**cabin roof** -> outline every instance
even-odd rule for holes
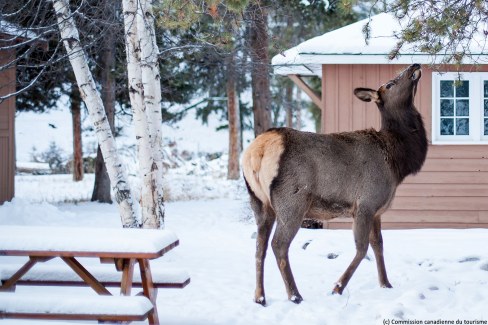
[[[389,62],[388,55],[395,46],[398,39],[396,35],[402,28],[402,24],[391,13],[382,13],[310,39],[273,57],[272,62],[275,73],[285,75],[292,74],[321,76],[321,64],[391,64],[432,63],[433,58],[427,54],[414,50],[414,46],[407,46],[403,48],[398,59]],[[480,28],[470,43],[471,58],[464,63],[488,63],[487,44],[487,37]],[[366,44],[363,28],[370,19],[371,39]],[[444,56],[440,54],[433,59],[439,63]]]
[[[34,39],[39,37],[36,33],[30,30],[23,28],[12,23],[6,21],[2,19],[0,19],[0,34],[4,34],[7,35],[21,38],[26,39]]]

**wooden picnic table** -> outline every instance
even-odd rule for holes
[[[130,296],[135,262],[139,264],[143,294],[152,304],[152,309],[147,315],[150,324],[159,324],[156,302],[156,292],[153,281],[150,265],[150,260],[159,258],[167,252],[178,245],[179,241],[175,234],[167,230],[110,228],[103,229],[98,228],[61,227],[5,226],[1,225],[0,230],[0,256],[26,256],[30,259],[23,265],[7,280],[0,287],[0,291],[11,291],[15,286],[18,280],[32,268],[36,263],[43,262],[55,258],[60,258],[89,286],[100,295],[111,295],[107,288],[77,260],[81,257],[99,258],[102,263],[113,263],[122,274],[120,292],[124,296]],[[53,315],[38,315],[34,318],[49,318]],[[84,316],[77,315],[82,319],[91,319]],[[4,317],[10,316],[4,313]]]

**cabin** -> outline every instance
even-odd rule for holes
[[[453,66],[446,65],[436,70],[430,69],[431,56],[408,49],[403,49],[398,59],[389,62],[388,55],[397,42],[393,34],[402,27],[391,14],[383,13],[370,18],[371,38],[366,45],[362,30],[369,18],[306,41],[274,57],[272,61],[274,73],[290,77],[322,111],[321,120],[322,134],[380,127],[380,115],[375,105],[358,100],[353,93],[355,87],[369,87],[375,89],[395,76],[407,66],[413,63],[422,63],[422,78],[419,83],[415,103],[423,117],[429,140],[429,147],[427,159],[421,171],[416,176],[410,176],[399,186],[391,207],[382,217],[383,228],[397,229],[422,228],[488,228],[488,51],[481,46],[488,40],[481,31],[472,43],[471,51],[476,57],[476,62],[467,62],[459,69]],[[323,228],[351,228],[351,220],[338,218],[325,223]],[[321,78],[321,95],[309,87],[302,77],[317,76]]]
[[[14,95],[4,100],[0,100],[0,204],[10,200],[14,197],[15,191],[14,183],[15,171],[15,107],[16,99]],[[16,92],[16,64],[15,66],[16,50],[11,46],[20,42],[25,42],[47,51],[47,42],[30,31],[24,30],[6,21],[0,20],[0,96],[5,96]]]

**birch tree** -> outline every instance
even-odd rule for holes
[[[162,189],[162,157],[161,110],[160,106],[161,96],[159,69],[157,59],[157,46],[155,42],[154,25],[153,19],[143,16],[148,4],[134,0],[123,0],[124,24],[130,100],[134,115],[134,120],[138,150],[138,156],[142,180],[141,201],[143,228],[157,228],[164,227],[164,205]],[[145,29],[150,29],[152,24],[152,32]]]
[[[155,205],[150,214],[143,215],[143,227],[148,228],[155,228],[164,227],[164,217],[165,209],[163,197],[163,168],[162,137],[161,92],[160,77],[158,60],[159,52],[156,41],[155,22],[151,0],[140,0],[136,19],[137,23],[137,33],[139,39],[141,58],[141,77],[144,92],[143,96],[147,117],[147,125],[149,132],[149,141],[151,145],[151,152],[153,159],[150,169],[151,180],[150,189]]]
[[[115,141],[109,125],[102,101],[88,66],[86,56],[79,39],[79,34],[69,8],[69,4],[68,0],[52,0],[56,15],[58,26],[64,45],[74,72],[77,83],[80,89],[80,94],[89,112],[90,119],[95,128],[99,144],[106,163],[107,169],[119,208],[123,227],[138,227],[137,220],[135,214],[132,196],[127,179],[127,175],[122,162],[117,153]]]

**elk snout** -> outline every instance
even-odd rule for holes
[[[419,79],[420,79],[421,75],[421,68],[420,64],[413,64],[409,67],[409,71],[411,71],[411,79],[415,81]]]

